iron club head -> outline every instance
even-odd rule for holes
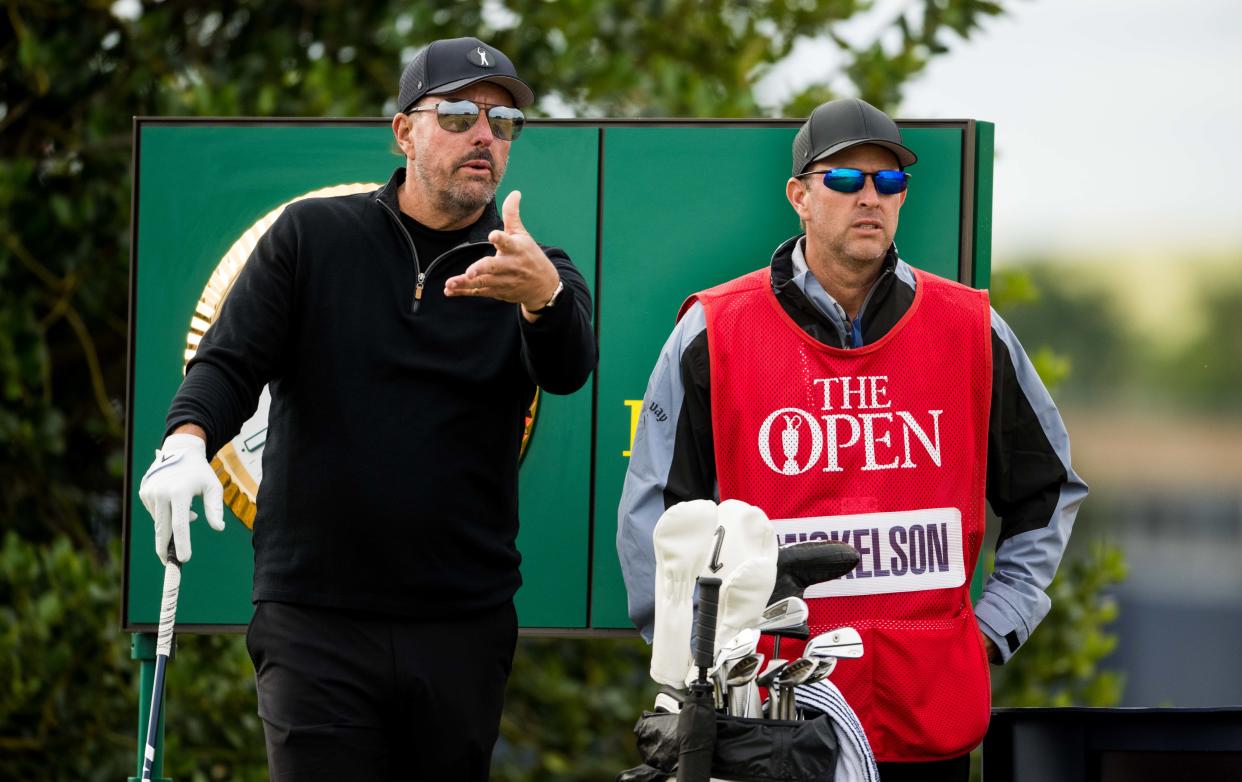
[[[818,635],[811,639],[807,644],[804,651],[805,656],[818,658],[831,657],[841,659],[857,659],[862,657],[864,652],[862,639],[857,630],[851,627],[842,627]]]

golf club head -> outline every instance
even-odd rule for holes
[[[825,657],[817,661],[817,665],[812,675],[805,684],[812,684],[823,680],[829,676],[835,669],[837,662],[837,658],[833,657]]]
[[[783,547],[778,552],[776,580],[769,604],[791,596],[801,597],[808,586],[839,578],[855,568],[860,558],[858,551],[848,544],[831,541],[808,541]]]
[[[757,677],[755,681],[758,686],[768,688],[773,687],[775,678],[779,673],[789,662],[785,660],[774,659],[770,661],[763,671]]]
[[[759,630],[754,628],[745,628],[717,650],[713,666],[708,671],[709,678],[714,677],[723,681],[728,675],[728,669],[738,660],[746,657],[756,650],[761,636]],[[685,681],[687,686],[697,678],[698,670],[693,665],[689,670]]]
[[[815,637],[808,642],[803,652],[806,657],[822,658],[829,657],[841,659],[857,659],[862,657],[864,653],[863,643],[860,633],[853,627],[841,627],[821,634]]]
[[[754,653],[760,640],[761,634],[757,628],[746,628],[738,632],[735,636],[722,646],[717,654],[716,667],[720,666],[727,661],[731,663],[746,657]]]
[[[799,597],[787,597],[769,605],[762,613],[758,630],[763,633],[771,633],[775,631],[796,628],[806,623],[809,617],[809,609],[805,601]]]
[[[765,659],[762,653],[752,653],[734,662],[729,669],[724,681],[724,689],[727,694],[726,701],[728,713],[734,716],[750,716],[755,708],[752,704],[752,700],[756,702],[758,696],[754,681]]]
[[[765,658],[762,653],[753,653],[742,658],[732,665],[728,676],[725,681],[729,688],[739,687],[755,680],[764,662]]]
[[[778,694],[776,712],[778,718],[788,720],[795,719],[797,715],[796,700],[794,696],[794,689],[798,686],[807,682],[818,668],[818,662],[804,656],[791,662],[777,671],[773,680]]]
[[[794,660],[776,672],[774,681],[777,686],[797,686],[805,683],[814,673],[818,666],[818,661],[804,656]]]

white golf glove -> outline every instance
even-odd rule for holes
[[[765,513],[759,508],[737,500],[724,500],[717,509],[718,525],[723,531],[711,544],[713,551],[701,574],[722,578],[716,635],[717,639],[730,639],[746,628],[756,627],[775,583],[778,548],[775,530]],[[714,552],[719,539],[719,553]]]
[[[696,578],[704,568],[712,550],[711,543],[717,520],[716,504],[709,500],[695,500],[677,504],[665,511],[654,528],[653,539],[656,560],[655,614],[650,675],[656,682],[675,687],[681,687],[691,658],[690,640],[693,617],[693,600]]]
[[[224,530],[223,507],[223,488],[206,457],[204,439],[190,434],[173,434],[166,438],[141,482],[139,497],[155,522],[155,549],[162,563],[167,564],[170,538],[174,545],[177,560],[184,563],[191,558],[189,523],[198,516],[190,509],[193,496],[202,494],[208,524],[218,532]]]

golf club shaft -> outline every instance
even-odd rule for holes
[[[164,683],[167,663],[171,653],[177,602],[181,577],[181,566],[169,548],[170,552],[165,568],[159,625],[156,649],[157,655],[144,752],[142,780],[152,780],[163,699]]]
[[[710,779],[715,740],[716,716],[712,685],[708,680],[708,673],[713,663],[719,594],[721,579],[713,577],[700,577],[698,581],[699,589],[699,601],[694,650],[694,662],[698,669],[696,679],[690,686],[689,696],[678,717],[678,732],[679,746],[676,778],[680,782],[706,782]]]

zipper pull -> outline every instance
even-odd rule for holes
[[[415,301],[421,300],[425,281],[426,274],[421,272],[420,272],[417,277],[415,292]]]

